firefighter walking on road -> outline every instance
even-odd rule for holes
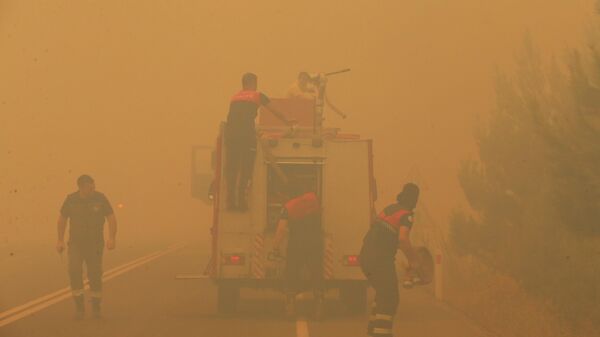
[[[323,268],[322,264],[323,244],[323,238],[321,224],[321,208],[317,194],[301,186],[296,186],[292,192],[293,198],[284,205],[275,236],[274,245],[275,254],[280,255],[279,250],[287,231],[288,239],[286,257],[286,266],[284,276],[286,295],[286,314],[291,317],[295,311],[295,299],[297,294],[303,290],[302,272],[305,267],[308,271],[310,287],[314,294],[315,302],[315,315],[317,319],[322,315],[323,297]]]
[[[77,179],[78,191],[68,195],[61,208],[57,226],[58,234],[57,251],[62,254],[66,247],[64,239],[67,223],[69,227],[68,256],[68,266],[71,289],[76,308],[75,319],[83,319],[85,311],[83,273],[83,266],[85,262],[90,286],[90,295],[92,304],[93,318],[100,318],[101,313],[100,308],[102,296],[102,262],[104,243],[104,222],[108,219],[109,229],[109,236],[105,247],[110,250],[115,248],[115,244],[117,229],[116,219],[112,208],[107,198],[102,193],[95,191],[95,182],[89,175],[82,175]]]
[[[370,284],[375,289],[375,303],[368,327],[368,335],[379,337],[393,337],[392,326],[398,303],[398,282],[395,265],[395,257],[397,249],[401,250],[405,255],[409,263],[408,273],[411,284],[419,281],[417,274],[419,267],[418,259],[412,246],[409,237],[412,224],[413,211],[416,206],[419,194],[419,189],[417,185],[410,183],[404,185],[402,192],[397,195],[397,202],[386,207],[377,217],[364,239],[360,255],[360,261],[362,269]]]

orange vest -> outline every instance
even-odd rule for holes
[[[378,219],[388,224],[395,230],[399,230],[400,225],[400,221],[403,216],[407,214],[411,214],[412,212],[407,210],[401,209],[389,215],[386,215],[384,210],[378,215]]]
[[[320,211],[320,207],[319,202],[317,195],[313,192],[309,192],[304,194],[289,201],[284,206],[288,213],[288,217],[291,221],[304,219],[309,216],[316,215]]]
[[[260,92],[256,91],[246,90],[242,90],[237,93],[231,98],[231,102],[250,102],[255,104],[258,106],[262,105],[261,104],[260,97]]]

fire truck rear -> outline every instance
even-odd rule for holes
[[[373,169],[372,141],[353,134],[342,133],[339,129],[321,127],[321,118],[313,101],[297,99],[273,99],[271,104],[299,122],[298,126],[291,131],[267,111],[261,111],[257,127],[258,143],[252,180],[247,189],[248,211],[240,212],[226,210],[225,203],[227,190],[224,171],[227,164],[225,160],[226,147],[223,132],[225,125],[221,125],[220,131],[213,154],[213,178],[209,194],[213,204],[212,245],[212,257],[206,272],[218,285],[218,312],[230,312],[234,310],[239,300],[241,288],[262,288],[283,289],[283,271],[286,259],[272,259],[270,255],[277,223],[285,198],[285,185],[300,181],[314,186],[322,205],[321,223],[324,240],[322,270],[325,288],[339,294],[340,299],[353,311],[360,312],[366,308],[366,281],[360,270],[358,257],[364,233],[368,230],[373,215],[376,190]],[[207,148],[196,148],[194,163],[200,162],[199,158]],[[207,175],[194,168],[196,181],[204,180]]]

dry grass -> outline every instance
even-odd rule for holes
[[[600,336],[600,330],[591,320],[567,321],[552,303],[542,301],[530,295],[512,278],[501,274],[487,267],[472,257],[454,258],[447,276],[446,291],[446,298],[449,303],[499,336],[514,337],[579,337]]]

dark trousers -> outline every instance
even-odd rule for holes
[[[395,253],[396,247],[395,248],[396,241],[391,239],[385,231],[375,230],[371,230],[365,238],[360,258],[361,268],[369,283],[375,289],[375,304],[372,311],[368,327],[368,336],[389,337],[393,336],[392,330],[393,320],[397,310],[399,293],[398,282],[394,259],[391,250]]]
[[[252,176],[256,152],[256,139],[246,137],[244,138],[231,138],[227,143],[226,171],[227,187],[227,199],[230,204],[236,203],[236,201],[245,202],[245,196],[246,188]]]
[[[102,267],[103,247],[103,243],[96,243],[76,244],[70,243],[68,251],[69,265],[68,267],[70,280],[70,285],[74,296],[78,296],[83,295],[84,284],[83,283],[83,266],[85,262],[91,293],[91,297],[96,298],[101,298],[102,293],[102,276],[103,272]]]
[[[309,288],[315,292],[315,296],[319,297],[322,296],[323,280],[323,266],[322,262],[323,256],[323,246],[321,241],[313,242],[309,242],[302,240],[297,240],[288,242],[285,273],[285,284],[286,291],[290,294],[295,294],[305,289]],[[305,267],[309,274],[309,283],[306,287],[306,280],[302,279],[302,272]]]

